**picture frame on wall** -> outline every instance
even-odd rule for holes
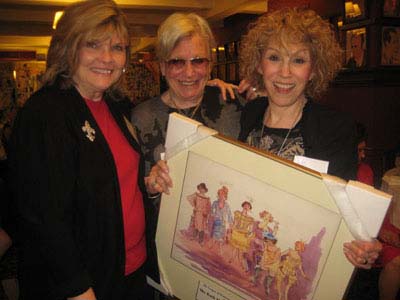
[[[236,45],[235,42],[231,42],[225,45],[225,49],[226,53],[227,61],[232,61],[237,59]]]
[[[217,55],[217,61],[218,63],[222,63],[226,61],[226,57],[225,50],[224,46],[218,46],[217,49],[216,53]]]
[[[351,1],[345,0],[344,3],[344,14],[345,18],[344,19],[346,23],[357,21],[367,18],[367,4],[366,6],[367,1],[363,0],[355,0]]]
[[[237,64],[235,63],[231,63],[227,65],[228,71],[228,76],[227,80],[232,82],[237,81]]]
[[[218,66],[214,66],[212,69],[211,75],[212,79],[218,78]]]
[[[228,80],[227,79],[226,72],[226,65],[224,64],[219,64],[218,67],[218,78],[224,81]]]
[[[400,18],[400,0],[384,0],[383,5],[383,17],[391,17]]]
[[[400,26],[382,26],[381,43],[381,66],[400,66]]]
[[[217,48],[212,48],[211,55],[211,60],[215,65],[218,61],[217,52]]]
[[[346,31],[345,38],[345,68],[355,69],[356,68],[362,68],[367,66],[367,57],[368,53],[367,48],[367,27],[359,27],[361,28],[350,29]]]

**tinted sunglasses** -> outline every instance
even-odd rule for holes
[[[187,60],[179,58],[174,58],[166,61],[167,65],[172,68],[177,69],[183,69],[186,64],[186,62],[189,62],[192,66],[194,68],[200,69],[204,68],[208,65],[210,61],[208,58],[202,57],[195,57],[193,58],[187,59]]]

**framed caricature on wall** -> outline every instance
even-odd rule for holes
[[[350,68],[361,68],[366,66],[367,58],[367,30],[365,26],[360,28],[352,29],[346,31],[346,35],[345,37],[346,41],[345,52],[345,67]]]
[[[383,9],[383,16],[386,17],[395,17],[400,18],[400,0],[384,0]]]
[[[344,1],[345,21],[346,23],[351,22],[357,20],[365,19],[367,17],[367,13],[365,0],[359,0],[347,1],[348,0]]]
[[[400,66],[400,26],[382,26],[381,45],[381,65],[386,66]]]

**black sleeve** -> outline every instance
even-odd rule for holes
[[[356,178],[357,164],[357,146],[355,124],[353,120],[347,115],[329,109],[317,104],[312,104],[306,109],[303,130],[303,137],[305,145],[305,155],[312,158],[329,161],[328,173],[342,178],[348,180]]]
[[[76,177],[76,145],[70,129],[66,121],[65,112],[58,106],[42,99],[35,99],[40,101],[28,101],[24,109],[18,115],[12,135],[10,149],[10,165],[13,188],[15,192],[19,222],[19,239],[24,250],[22,260],[21,268],[31,268],[30,264],[43,268],[39,271],[52,279],[48,283],[44,281],[40,284],[47,284],[50,292],[62,297],[74,296],[87,290],[91,285],[90,279],[80,258],[77,241],[74,240],[73,230],[75,181]]]
[[[348,180],[356,180],[357,164],[357,147],[356,136],[355,123],[348,119],[343,119],[332,131],[332,140],[331,144],[332,146],[331,150],[329,154],[329,158],[330,164],[329,163],[328,173],[342,178]]]

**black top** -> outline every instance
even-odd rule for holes
[[[17,117],[11,140],[9,156],[12,182],[16,198],[18,217],[18,241],[20,245],[20,280],[21,294],[28,299],[60,299],[82,293],[92,286],[98,299],[118,299],[118,286],[124,276],[125,254],[121,200],[116,170],[112,154],[107,143],[90,111],[75,88],[63,90],[56,85],[41,89],[30,98]],[[148,201],[143,179],[144,162],[141,156],[138,184],[143,194],[146,216],[146,229],[148,258],[147,263],[153,274],[157,275],[155,264],[155,245],[154,238],[156,222],[151,201]],[[123,118],[123,106],[118,101],[105,100],[115,120],[130,145],[140,154],[140,147],[130,133]],[[95,138],[92,142],[83,130],[86,121],[95,131]]]
[[[355,124],[353,120],[346,115],[330,109],[311,100],[308,100],[303,110],[302,118],[299,122],[301,132],[303,140],[305,156],[312,158],[329,161],[328,173],[342,178],[347,180],[356,178],[357,162],[357,146]],[[241,128],[239,136],[239,140],[245,142],[250,133],[255,129],[261,129],[263,122],[264,113],[267,108],[268,104],[267,98],[263,97],[250,102],[246,105],[242,113],[241,120]]]

